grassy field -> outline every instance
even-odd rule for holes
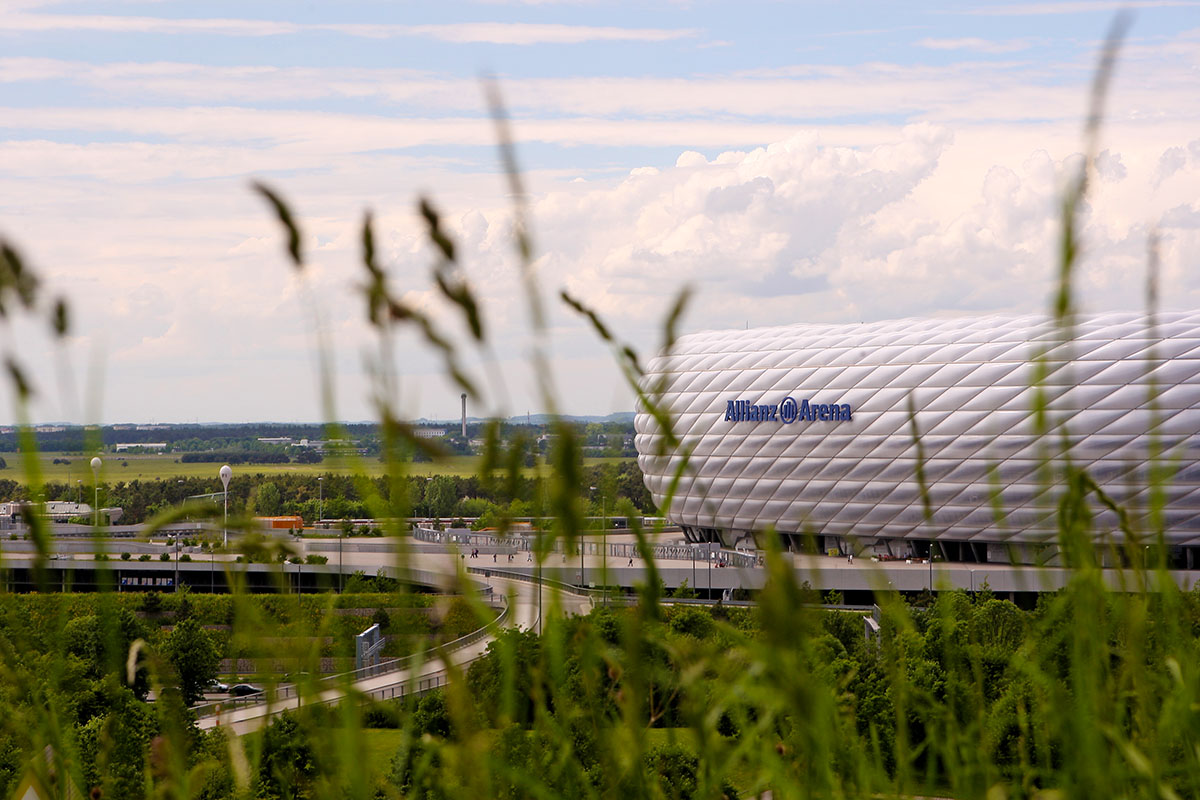
[[[216,463],[181,463],[177,454],[159,455],[121,455],[103,454],[102,480],[109,482],[195,477],[212,477],[215,481],[220,465]],[[376,457],[352,461],[339,458],[327,460],[320,464],[250,464],[234,466],[234,474],[364,474],[374,477],[383,473],[384,465]],[[44,481],[69,484],[80,480],[85,488],[92,482],[89,456],[57,453],[39,453],[37,458]],[[405,465],[409,474],[420,476],[438,475],[469,476],[477,473],[479,458],[475,456],[453,456],[431,463],[409,463]],[[0,471],[0,478],[6,478],[28,484],[23,453],[0,453],[8,467]],[[618,463],[632,459],[618,458],[588,458],[584,464]],[[542,473],[546,468],[544,464],[523,471],[530,476]]]
[[[366,767],[372,776],[386,777],[390,768],[391,760],[401,742],[401,731],[392,729],[364,729]],[[648,741],[651,746],[678,744],[689,750],[696,752],[694,732],[689,729],[653,728],[646,731]],[[726,776],[738,791],[744,792],[754,779],[750,770],[742,770]]]

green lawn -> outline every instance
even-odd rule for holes
[[[195,477],[216,477],[221,464],[213,463],[181,463],[178,454],[159,455],[149,454],[130,455],[104,454],[102,480],[109,482]],[[247,464],[234,466],[235,474],[365,474],[373,477],[383,474],[384,466],[375,456],[352,460],[343,458],[329,459],[320,464]],[[89,456],[57,453],[39,453],[37,457],[43,481],[71,484],[81,480],[85,489],[92,481]],[[467,477],[476,474],[479,461],[477,456],[452,456],[434,462],[405,464],[408,473],[416,476],[447,475]],[[0,453],[8,466],[0,471],[0,478],[7,478],[22,483],[28,483],[23,453]],[[629,461],[624,458],[585,458],[585,465]],[[525,470],[526,476],[545,472],[545,465]],[[53,463],[56,459],[70,463]]]
[[[366,729],[362,731],[365,742],[365,760],[370,778],[386,776],[390,769],[391,760],[401,742],[402,732],[397,729]]]

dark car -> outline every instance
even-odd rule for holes
[[[229,695],[236,697],[242,697],[263,692],[262,688],[243,683],[234,685],[229,688]]]

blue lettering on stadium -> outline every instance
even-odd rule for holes
[[[788,395],[778,404],[756,403],[744,400],[728,400],[724,420],[735,422],[779,422],[790,424],[800,421],[814,422],[819,421],[831,421],[836,422],[852,420],[852,410],[850,404],[836,404],[814,403],[807,399],[798,402]]]

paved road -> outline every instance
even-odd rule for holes
[[[445,659],[434,657],[430,661],[408,669],[378,675],[355,682],[349,689],[353,693],[382,700],[402,697],[413,691],[422,692],[445,684],[450,667],[461,669],[482,655],[492,639],[486,636],[476,641],[448,652]],[[538,588],[535,584],[493,576],[487,579],[472,576],[480,583],[491,587],[493,593],[508,598],[509,612],[504,624],[528,629],[536,627],[539,619]],[[270,716],[298,707],[302,700],[289,691],[286,698],[273,702],[242,706],[214,716],[200,718],[199,727],[204,729],[221,726],[241,734],[261,727]],[[542,596],[542,608],[548,612],[553,605],[552,594],[564,613],[586,613],[592,606],[587,598],[566,594],[555,594],[547,588]],[[439,567],[446,575],[454,575],[456,557],[448,554],[430,554],[413,562],[410,566],[429,571]],[[336,703],[347,695],[347,689],[338,687],[324,690],[315,698],[304,697],[304,702]],[[383,564],[379,558],[346,560],[346,566],[392,566],[394,560]]]

